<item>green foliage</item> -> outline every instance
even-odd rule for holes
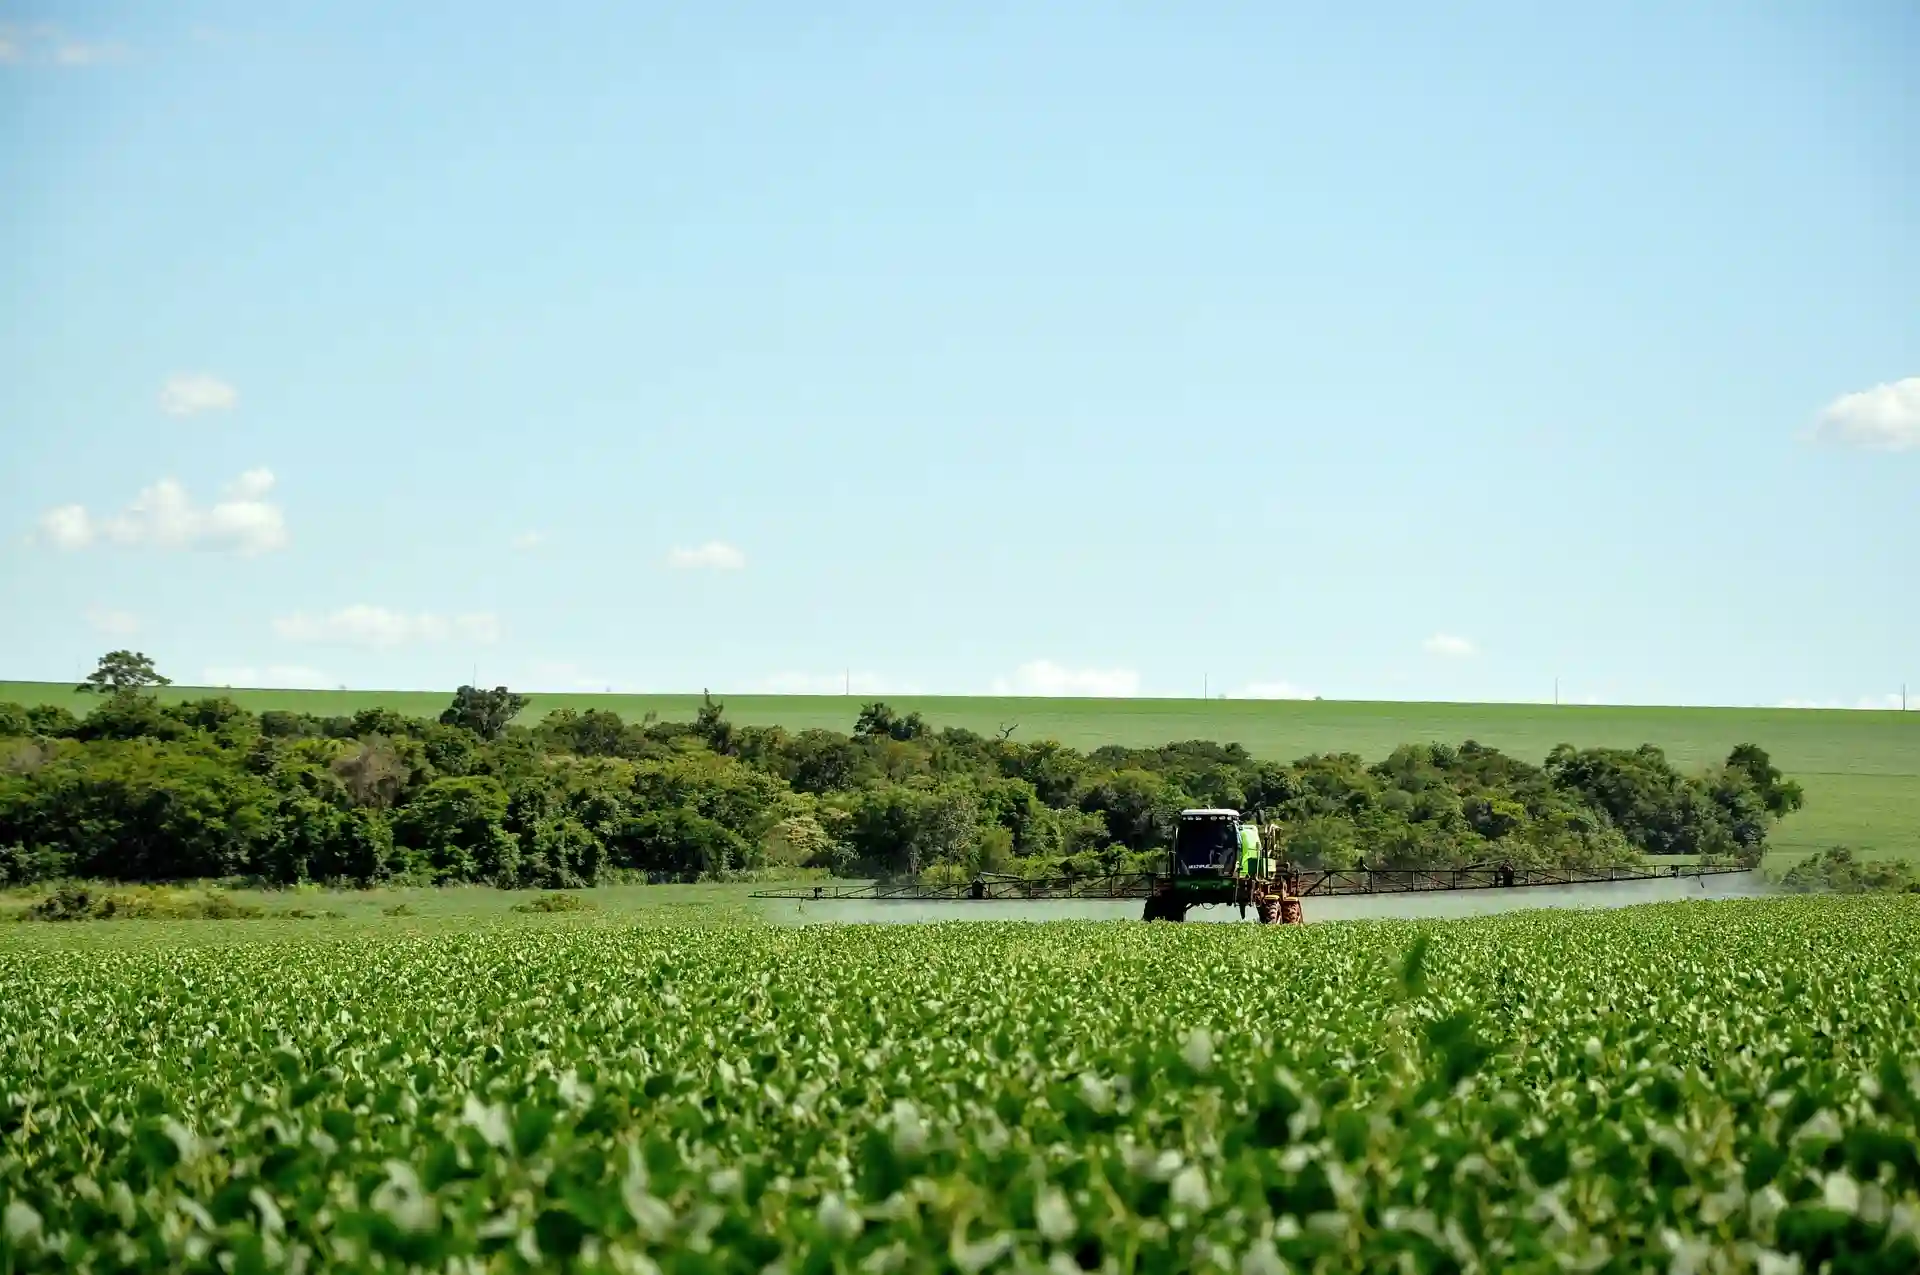
[[[1745,743],[1736,746],[1727,757],[1727,768],[1743,771],[1755,788],[1768,812],[1776,817],[1782,817],[1800,809],[1804,803],[1804,792],[1799,784],[1786,778],[1772,762],[1767,752],[1755,744]]]
[[[1263,767],[1273,774],[1309,752],[1350,752],[1375,761],[1408,741],[1473,739],[1536,765],[1559,742],[1630,749],[1644,742],[1659,743],[1677,768],[1694,775],[1725,759],[1734,741],[1757,741],[1804,790],[1804,806],[1769,835],[1769,865],[1843,843],[1867,852],[1920,857],[1920,732],[1898,712],[1640,706],[1308,701],[1273,702],[1077,699],[1045,701],[945,696],[887,701],[898,711],[917,710],[936,724],[936,737],[978,732],[1004,775],[1016,775],[1004,737],[1030,745],[1051,742],[1084,763],[1088,750],[1111,742],[1146,748],[1174,734],[1238,741],[1254,759],[1242,782]],[[355,690],[183,690],[176,686],[159,690],[159,698],[224,693],[255,713],[289,712],[335,738],[350,738],[353,713],[380,706],[430,723],[447,704],[447,693]],[[562,707],[615,712],[648,744],[686,734],[701,702],[696,694],[541,694],[526,719]],[[838,697],[735,694],[727,697],[727,715],[746,729],[781,730],[789,740],[814,729],[847,739],[858,704]],[[0,700],[85,711],[89,700],[66,684],[0,681]],[[1035,783],[1044,803],[1059,810],[1064,797]],[[1273,805],[1263,792],[1247,788],[1248,807]]]
[[[619,866],[644,874],[651,880],[689,881],[747,866],[750,843],[724,825],[681,805],[634,815],[625,820],[613,838],[613,853]]]
[[[395,842],[438,881],[488,881],[505,885],[514,884],[520,861],[519,840],[507,827],[508,793],[500,783],[487,775],[441,778],[430,783],[397,814],[394,823]]]
[[[530,703],[528,697],[511,692],[504,686],[488,690],[463,685],[456,692],[452,703],[440,714],[440,724],[463,727],[484,740],[498,739],[506,730],[508,726]]]
[[[1920,893],[1920,878],[1910,864],[1897,861],[1861,861],[1849,847],[1835,846],[1818,855],[1808,857],[1792,867],[1782,876],[1779,883],[1783,889],[1798,893],[1827,893],[1850,894],[1885,892]]]
[[[703,691],[702,700],[692,727],[692,734],[703,740],[711,750],[718,754],[724,755],[732,751],[733,725],[724,719],[724,705],[714,701],[709,694]]]
[[[560,892],[551,892],[512,906],[512,910],[521,913],[566,913],[592,910],[596,907],[591,901],[578,895]]]
[[[538,726],[537,732],[549,751],[583,756],[630,757],[641,755],[645,749],[645,734],[632,730],[617,714],[604,710],[590,709],[585,712],[563,707],[547,715]]]
[[[73,737],[86,741],[115,740],[127,741],[143,739],[166,740],[183,739],[192,734],[194,728],[163,708],[152,696],[133,690],[116,690],[72,730]]]
[[[440,721],[421,721],[376,704],[326,719],[271,711],[257,717],[228,696],[165,704],[140,691],[107,695],[83,721],[0,705],[0,720],[24,732],[0,742],[0,883],[78,877],[149,881],[244,875],[275,882],[424,880],[572,890],[632,872],[657,880],[806,869],[879,876],[1152,868],[1182,807],[1216,805],[1258,810],[1281,827],[1274,849],[1302,866],[1436,868],[1488,862],[1592,868],[1634,864],[1643,853],[1686,853],[1756,863],[1780,817],[1802,799],[1762,750],[1747,744],[1706,774],[1682,774],[1657,750],[1556,749],[1542,768],[1474,742],[1405,744],[1370,766],[1354,753],[1313,754],[1289,765],[1253,758],[1240,744],[1188,739],[1149,749],[1106,745],[1091,752],[928,724],[879,702],[863,706],[853,733],[731,724],[723,704],[703,696],[694,721],[625,723],[607,711],[561,709],[533,729],[505,724],[521,697],[466,688]]]
[[[37,900],[22,915],[21,920],[48,921],[138,920],[222,920],[255,919],[265,915],[264,909],[235,900],[220,891],[201,891],[158,888],[103,889],[68,883]]]
[[[63,706],[39,704],[26,708],[26,715],[29,734],[53,738],[69,738],[75,735],[79,726],[79,719]]]
[[[43,942],[0,945],[0,1264],[13,1271],[121,1270],[808,1271],[1295,1271],[1912,1271],[1920,1268],[1920,1011],[1910,987],[1920,956],[1920,899],[1905,896],[1532,913],[1456,923],[1260,927],[985,923],[715,930],[512,924],[482,931],[78,951]]]
[[[101,657],[94,672],[75,688],[78,692],[119,694],[144,690],[151,687],[170,685],[172,680],[159,674],[152,659],[144,654],[125,650],[116,650]]]
[[[1633,750],[1609,749],[1576,750],[1564,744],[1551,752],[1545,769],[1557,787],[1576,793],[1607,816],[1629,841],[1654,855],[1731,855],[1755,864],[1764,849],[1766,833],[1776,813],[1798,808],[1799,788],[1782,782],[1763,751],[1749,744],[1736,748],[1725,766],[1708,778],[1684,776],[1669,763],[1662,750],[1649,744]]]
[[[0,844],[18,843],[50,858],[58,874],[122,881],[219,878],[246,873],[260,849],[277,835],[275,793],[261,778],[235,765],[232,757],[201,739],[172,746],[148,739],[103,742],[58,754],[28,774],[0,773]]]
[[[831,868],[835,866],[839,844],[813,813],[800,813],[780,820],[771,827],[765,837],[766,859],[770,866]]]
[[[929,733],[929,728],[920,713],[914,712],[902,715],[883,702],[874,702],[862,706],[853,731],[856,738],[869,739],[888,738],[905,741],[921,738]]]

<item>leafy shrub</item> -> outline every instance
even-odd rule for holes
[[[1783,889],[1796,893],[1828,893],[1851,894],[1891,892],[1920,893],[1920,879],[1909,864],[1895,860],[1860,861],[1847,846],[1834,846],[1795,865],[1782,876],[1780,884]]]
[[[219,891],[197,892],[161,889],[102,889],[68,883],[29,907],[21,919],[42,921],[133,920],[221,920],[258,919],[266,914],[262,908],[235,900]]]
[[[560,892],[550,892],[533,899],[514,905],[512,910],[519,913],[563,913],[593,910],[597,907],[593,902],[578,895]]]

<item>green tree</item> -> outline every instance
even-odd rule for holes
[[[1051,739],[1025,744],[1002,743],[999,747],[1001,773],[1008,777],[1024,779],[1032,785],[1040,799],[1051,807],[1058,808],[1070,804],[1071,796],[1088,768],[1085,756],[1070,748]]]
[[[257,731],[258,723],[254,715],[228,697],[220,696],[186,701],[167,707],[167,715],[194,729],[204,731],[230,743],[238,743]]]
[[[532,888],[565,889],[590,886],[600,879],[607,855],[607,844],[582,822],[567,815],[538,820],[523,838],[518,884]]]
[[[665,811],[681,807],[720,824],[741,837],[757,841],[768,825],[784,813],[780,807],[793,795],[780,779],[727,757],[693,750],[660,761],[644,761],[633,765],[632,804],[636,811]]]
[[[836,857],[837,842],[813,814],[801,813],[780,820],[769,829],[763,840],[766,859],[773,864],[796,867],[832,867]]]
[[[697,712],[692,733],[703,739],[713,752],[724,755],[732,751],[734,725],[724,719],[725,704],[714,701],[709,693],[703,689],[702,705]]]
[[[490,775],[441,778],[426,786],[394,819],[395,842],[419,855],[436,880],[451,882],[492,881],[510,885],[518,876],[519,843],[506,825],[509,798],[506,789]]]
[[[866,754],[857,743],[836,732],[808,728],[784,742],[779,763],[784,775],[796,790],[817,794],[849,789],[855,786],[867,762]]]
[[[26,714],[31,734],[52,738],[72,738],[78,730],[80,719],[62,705],[42,704],[28,707]]]
[[[118,649],[100,657],[96,668],[75,690],[86,693],[117,693],[145,690],[151,687],[170,685],[172,680],[158,673],[153,659],[142,653]]]
[[[1105,818],[1111,839],[1132,850],[1144,850],[1165,844],[1167,831],[1182,805],[1181,794],[1159,774],[1141,769],[1128,769],[1107,774],[1091,785],[1081,796],[1079,805],[1082,810],[1100,814]]]
[[[180,739],[192,733],[192,728],[162,708],[152,696],[135,690],[123,690],[112,693],[80,722],[74,733],[75,737],[84,740]]]
[[[259,726],[262,735],[270,738],[295,739],[318,737],[324,733],[319,720],[311,715],[287,710],[270,709],[260,713]]]
[[[748,848],[742,838],[718,823],[681,807],[639,814],[628,819],[614,842],[615,861],[635,871],[678,879],[692,879],[700,875],[724,871],[744,861]]]
[[[27,775],[0,773],[0,845],[14,844],[59,855],[73,875],[94,879],[154,881],[233,876],[253,870],[259,851],[275,837],[277,794],[263,779],[240,768],[236,755],[199,740],[170,744],[148,739],[101,741],[63,752]]]
[[[608,710],[593,709],[583,713],[564,707],[549,714],[539,725],[538,734],[555,749],[581,756],[626,756],[635,753],[625,722],[618,714]]]
[[[501,737],[509,725],[530,703],[529,698],[512,692],[503,685],[488,691],[464,685],[456,691],[452,704],[438,717],[441,724],[465,727],[483,740],[492,741]]]
[[[888,738],[903,741],[918,739],[928,734],[928,726],[917,711],[901,717],[886,703],[877,701],[863,706],[856,720],[854,735],[859,738],[869,739]]]
[[[474,733],[464,727],[436,722],[425,723],[419,733],[422,754],[430,767],[434,777],[459,776],[474,773],[481,761],[481,748]]]
[[[391,739],[404,737],[412,733],[418,724],[417,719],[409,718],[393,709],[385,707],[370,707],[357,712],[350,718],[350,729],[353,737],[359,739],[377,736]]]
[[[1736,746],[1728,756],[1726,766],[1744,771],[1753,782],[1767,810],[1777,819],[1800,809],[1804,803],[1804,793],[1799,783],[1786,779],[1781,771],[1773,765],[1768,754],[1757,745],[1745,743]]]

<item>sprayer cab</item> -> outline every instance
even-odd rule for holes
[[[1257,910],[1261,923],[1299,923],[1302,919],[1296,875],[1272,858],[1265,857],[1260,821],[1243,819],[1239,810],[1212,808],[1182,810],[1176,822],[1165,873],[1152,877],[1143,913],[1144,920],[1183,921],[1191,907],[1223,904]]]
[[[1261,842],[1258,827],[1243,822],[1238,810],[1209,808],[1183,810],[1178,817],[1170,857],[1170,876],[1177,879],[1228,880],[1256,875],[1261,865]]]

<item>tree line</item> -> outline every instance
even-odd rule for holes
[[[1252,757],[1240,744],[1195,740],[1148,748],[1076,748],[933,725],[878,702],[863,706],[849,732],[735,724],[709,696],[692,721],[626,720],[607,710],[555,709],[530,726],[515,723],[530,701],[504,688],[461,687],[437,721],[372,707],[346,716],[247,710],[222,696],[162,705],[151,690],[165,682],[144,656],[113,652],[87,684],[101,699],[84,717],[59,706],[0,704],[0,885],[70,878],[130,881],[247,878],[277,883],[478,882],[557,889],[619,879],[682,880],[812,870],[854,876],[1121,871],[1157,865],[1179,809],[1203,805],[1261,812],[1281,826],[1279,853],[1303,866],[1439,867],[1501,861],[1521,866],[1626,866],[1646,855],[1708,855],[1757,863],[1772,824],[1801,805],[1801,792],[1757,746],[1744,744],[1703,774],[1683,774],[1653,745],[1631,750],[1556,748],[1538,766],[1480,744],[1408,743],[1371,765],[1354,754],[1316,754],[1287,764]]]

